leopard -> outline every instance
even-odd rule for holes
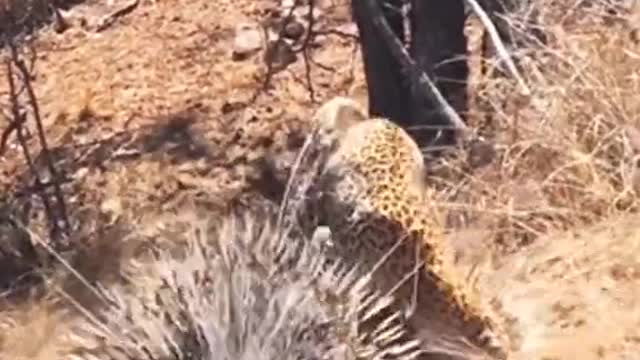
[[[435,205],[435,190],[430,186],[426,175],[424,158],[416,142],[402,127],[385,117],[369,117],[363,108],[352,98],[337,96],[321,105],[312,118],[314,142],[327,153],[317,179],[315,190],[321,192],[312,208],[319,213],[319,222],[329,230],[326,249],[330,256],[359,267],[362,276],[368,276],[379,290],[393,296],[405,314],[409,324],[419,333],[426,349],[450,356],[438,357],[434,354],[434,359],[467,358],[473,353],[472,358],[507,359],[510,353],[509,337],[500,317],[492,307],[483,303],[479,295],[456,267],[452,258],[447,255],[448,248],[439,211]]]

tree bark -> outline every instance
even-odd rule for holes
[[[464,33],[465,14],[463,0],[412,0],[411,22],[412,36],[410,47],[410,53],[420,67],[434,82],[446,100],[466,123],[467,101],[467,81],[469,70],[466,57],[467,49],[467,40]],[[436,130],[416,129],[410,132],[421,146],[438,145],[453,145],[455,140],[454,133],[448,120],[438,109],[437,105],[425,102],[414,91],[409,95],[410,127],[415,126],[443,127],[441,134]]]
[[[369,109],[370,116],[386,117],[401,125],[408,125],[408,121],[410,112],[407,106],[407,95],[409,91],[409,82],[404,78],[398,61],[393,56],[381,39],[369,13],[361,0],[352,0],[352,11],[354,19],[358,27],[366,80],[368,87]],[[379,1],[388,23],[397,36],[404,43],[402,15],[387,8]],[[387,4],[394,7],[400,7],[402,0],[388,0]]]
[[[434,83],[444,98],[465,123],[468,107],[467,83],[469,74],[467,60],[467,40],[464,33],[466,16],[465,11],[466,0],[375,0],[384,13],[386,20],[397,37],[408,46],[408,53],[418,66]],[[424,151],[433,146],[438,147],[455,144],[456,133],[449,117],[442,112],[439,104],[424,96],[425,92],[410,87],[417,82],[407,78],[416,74],[402,70],[401,63],[393,55],[380,34],[364,0],[351,0],[352,13],[359,31],[366,80],[368,85],[369,111],[371,116],[386,117],[406,129]],[[481,5],[490,17],[507,49],[518,48],[522,39],[512,33],[508,23],[500,17],[515,12],[524,0],[480,0]],[[410,39],[404,39],[402,5],[410,1],[411,8],[408,17],[410,24]],[[485,55],[491,53],[491,45],[485,37],[483,45]],[[536,33],[533,28],[531,32],[541,43],[545,41],[544,34]]]

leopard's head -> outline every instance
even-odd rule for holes
[[[332,148],[344,136],[347,130],[354,125],[366,120],[368,117],[364,109],[355,100],[348,98],[339,96],[333,98],[322,105],[316,112],[313,117],[314,134],[317,138],[319,146]]]

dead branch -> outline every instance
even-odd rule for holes
[[[278,35],[274,44],[272,48],[276,51],[281,47],[284,42],[286,27],[294,17],[294,12],[300,3],[300,0],[295,0],[294,4],[291,7],[282,21],[278,30]],[[253,95],[248,103],[254,103],[260,95],[267,90],[276,71],[275,70],[273,59],[266,57],[267,61],[266,62],[267,69],[262,85]],[[267,47],[268,45],[268,32],[265,28],[264,32],[264,36],[267,41]],[[264,51],[268,51],[268,47],[267,49]]]
[[[474,12],[479,18],[489,35],[496,49],[498,55],[501,59],[506,64],[507,68],[511,74],[516,80],[523,94],[527,96],[531,94],[531,91],[517,69],[503,42],[500,37],[496,28],[487,14],[476,0],[466,0],[469,4]]]
[[[311,102],[315,102],[315,90],[313,85],[312,76],[313,65],[325,71],[335,71],[335,69],[320,63],[313,58],[313,43],[318,35],[332,35],[351,40],[358,40],[359,36],[335,29],[316,29],[316,21],[315,17],[316,11],[316,4],[314,0],[309,0],[308,9],[306,15],[308,22],[305,29],[303,39],[294,47],[291,50],[293,54],[302,54],[305,68],[305,80],[300,80],[300,82],[305,82]],[[281,23],[278,32],[276,41],[271,46],[276,52],[284,42],[286,27],[290,24],[294,17],[294,11],[299,5],[299,0],[291,7]],[[250,101],[255,101],[258,96],[267,89],[276,71],[273,61],[273,56],[271,59],[267,56],[266,58],[267,70],[262,86],[252,97]],[[269,37],[265,30],[265,38]]]
[[[41,152],[51,178],[50,182],[54,190],[55,208],[43,189],[38,193],[42,200],[50,225],[52,238],[62,241],[62,237],[69,235],[70,227],[64,196],[60,183],[60,178],[48,145],[37,99],[32,84],[33,75],[31,71],[36,54],[34,49],[31,49],[33,57],[30,67],[25,61],[18,47],[10,36],[4,35],[4,39],[9,51],[9,56],[5,62],[7,70],[7,80],[9,88],[10,119],[8,128],[3,132],[3,144],[11,133],[15,133],[30,171],[38,188],[44,189],[44,181],[38,171],[30,151],[24,131],[29,111],[25,110],[29,108],[36,126],[38,140],[41,148]],[[25,105],[20,98],[22,94],[26,94],[27,100]],[[21,88],[18,90],[17,80],[21,81]]]
[[[25,111],[21,109],[19,98],[19,93],[16,88],[14,71],[12,61],[11,59],[7,59],[5,63],[7,70],[7,79],[9,90],[9,94],[11,106],[11,113],[12,117],[9,128],[12,129],[15,133],[23,153],[24,158],[37,186],[42,187],[43,181],[35,166],[24,132],[23,126],[26,121],[27,116]],[[39,192],[45,210],[50,217],[53,213],[53,209],[48,198],[45,194]]]
[[[37,134],[42,150],[43,155],[54,185],[55,196],[59,207],[64,233],[68,234],[69,224],[66,207],[62,190],[60,184],[60,178],[56,168],[48,145],[37,99],[31,83],[31,73],[23,60],[18,57],[18,53],[16,47],[10,43],[10,47],[13,61],[17,68],[20,72],[27,92],[29,104],[33,113],[33,117],[37,128]]]
[[[307,14],[309,23],[305,38],[304,39],[301,46],[301,51],[303,55],[304,62],[305,68],[305,73],[309,95],[311,102],[315,102],[314,88],[312,83],[311,76],[310,47],[311,41],[314,36],[314,9],[315,1],[311,0],[309,2],[309,9]]]
[[[19,119],[12,119],[8,116],[4,116],[8,124],[6,128],[2,132],[0,136],[0,157],[4,155],[7,145],[9,139],[12,134],[16,132],[16,131],[20,125]]]

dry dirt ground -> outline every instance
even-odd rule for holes
[[[272,78],[269,87],[251,103],[252,95],[262,86],[266,71],[261,51],[243,60],[231,59],[235,28],[241,22],[263,22],[280,5],[274,1],[146,0],[99,33],[75,21],[63,34],[44,29],[36,42],[37,53],[35,87],[50,148],[65,178],[64,191],[74,227],[72,265],[91,280],[108,281],[117,263],[133,253],[120,242],[127,228],[143,229],[191,204],[217,215],[260,198],[251,182],[252,162],[268,153],[295,151],[301,144],[312,111],[323,101],[335,95],[349,95],[365,103],[365,88],[360,57],[355,39],[328,30],[353,31],[346,1],[330,0],[320,2],[315,27],[320,33],[313,42],[310,62],[314,100],[310,99],[303,54]],[[450,236],[461,253],[462,267],[483,258],[477,281],[485,296],[496,300],[510,319],[520,359],[634,359],[640,352],[640,224],[637,218],[639,183],[637,159],[640,153],[640,47],[633,19],[640,19],[637,8],[619,18],[601,16],[596,7],[585,10],[551,1],[542,2],[544,24],[551,38],[547,46],[524,55],[523,74],[533,94],[523,99],[512,79],[480,79],[474,59],[472,121],[493,114],[497,155],[491,165],[469,172],[463,163],[444,164],[449,176],[443,181],[442,206],[463,219]],[[14,300],[8,288],[1,310],[13,319],[0,336],[0,348],[14,358],[46,358],[46,338],[54,329],[56,315],[39,300]],[[0,194],[12,214],[28,225],[34,239],[47,239],[41,206],[17,141],[12,137],[0,161]],[[88,1],[72,9],[68,17],[95,18],[128,1],[106,2]],[[0,101],[6,102],[7,87],[0,81]],[[470,30],[472,47],[477,46],[477,33]],[[29,146],[38,150],[37,139],[32,135]],[[1,67],[0,80],[6,77],[6,67]]]
[[[112,29],[95,35],[74,27],[61,35],[43,36],[38,43],[38,77],[36,87],[49,140],[53,147],[74,147],[72,166],[68,175],[92,187],[92,191],[78,191],[89,196],[70,199],[71,203],[109,208],[116,217],[120,207],[141,215],[145,203],[157,210],[165,210],[184,200],[186,193],[202,197],[202,201],[223,204],[238,195],[243,189],[241,165],[261,155],[266,150],[286,147],[289,134],[295,136],[313,109],[300,74],[304,74],[302,60],[275,77],[271,89],[249,107],[244,106],[260,83],[263,71],[260,55],[237,63],[230,59],[235,25],[244,21],[254,22],[263,19],[269,4],[262,2],[243,4],[234,2],[188,2],[162,1],[154,3],[143,2],[130,16],[122,18]],[[347,93],[350,87],[362,80],[353,78],[361,71],[352,71],[351,41],[322,39],[324,51],[318,51],[315,60],[336,70],[327,72],[315,66],[313,74],[317,104],[329,94]],[[20,172],[20,162],[8,161],[21,155],[15,149],[5,154],[2,182],[5,192],[10,188],[13,175]],[[332,14],[330,21],[337,23],[346,21],[348,14],[342,9]]]
[[[142,1],[132,13],[119,19],[107,30],[97,33],[77,24],[61,34],[47,31],[37,41],[37,79],[34,83],[49,144],[66,181],[67,205],[75,220],[75,234],[91,233],[117,223],[142,224],[158,215],[173,211],[186,204],[193,204],[211,211],[226,211],[230,205],[245,202],[251,189],[246,180],[247,165],[268,151],[277,153],[300,145],[305,135],[306,120],[316,106],[330,95],[362,93],[362,75],[353,38],[318,34],[312,60],[322,66],[312,65],[314,103],[310,100],[301,53],[297,55],[297,61],[273,77],[267,90],[251,103],[253,94],[262,87],[265,71],[262,52],[242,61],[232,61],[232,46],[237,24],[263,22],[278,5],[270,2],[216,2]],[[33,184],[16,140],[12,138],[2,159],[1,192],[10,195],[12,207],[31,228],[45,234],[42,206],[33,191]],[[109,7],[98,1],[89,1],[72,9],[68,16],[70,23],[92,22],[129,1],[120,1]],[[331,16],[319,16],[315,26],[319,31],[337,27],[348,22],[349,14],[344,5],[327,3],[322,10]],[[35,135],[30,138],[30,145],[37,156],[38,142]],[[36,162],[41,172],[45,168],[40,157]],[[8,91],[4,83],[1,91],[4,96]]]

